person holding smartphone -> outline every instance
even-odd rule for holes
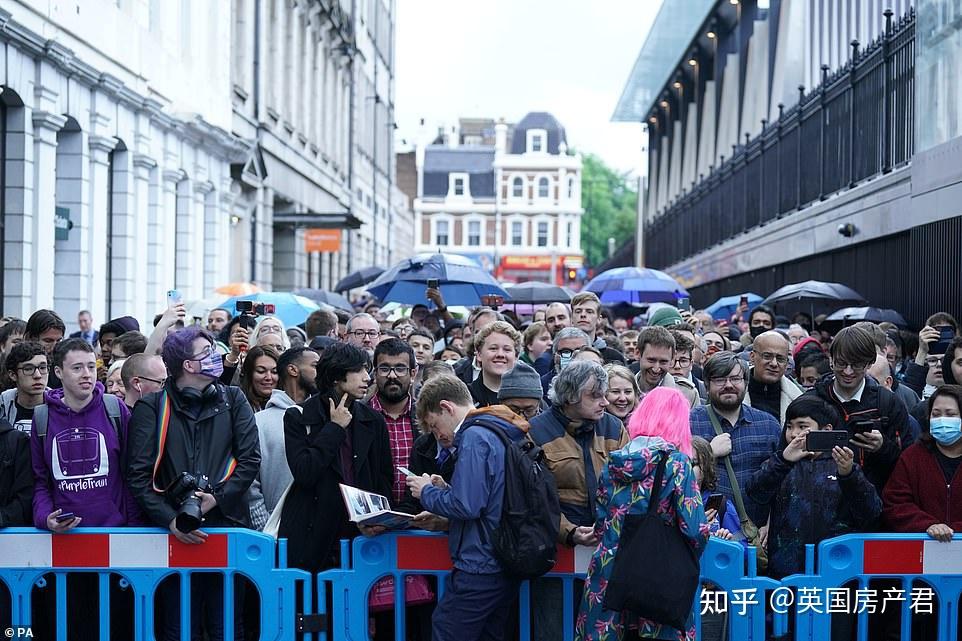
[[[930,316],[919,333],[919,347],[914,361],[907,364],[903,383],[916,392],[923,401],[928,399],[937,388],[944,384],[942,373],[942,359],[950,347],[958,331],[958,324],[953,316],[945,312],[938,312]]]
[[[829,433],[841,426],[841,418],[835,408],[823,399],[813,395],[804,395],[791,402],[786,411],[786,420],[778,448],[749,480],[744,489],[753,502],[770,507],[768,542],[769,576],[777,579],[803,571],[806,544],[816,544],[825,539],[849,533],[870,531],[881,513],[882,505],[879,494],[865,475],[850,446],[834,445]],[[847,434],[842,430],[842,442],[847,441]],[[830,438],[815,439],[816,435]]]

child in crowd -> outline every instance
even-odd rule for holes
[[[881,513],[881,501],[872,483],[868,481],[859,465],[854,462],[854,453],[849,446],[836,446],[829,452],[811,452],[806,449],[808,433],[831,430],[840,424],[840,418],[835,408],[821,398],[806,394],[791,403],[786,412],[786,422],[778,450],[767,460],[748,482],[746,492],[757,503],[771,506],[768,542],[769,575],[778,578],[803,571],[806,544],[816,544],[825,539],[849,533],[869,530]]]
[[[716,489],[717,474],[715,459],[708,441],[700,437],[692,437],[693,459],[692,464],[705,508],[706,520],[708,521],[710,534],[722,539],[738,541],[747,546],[735,505],[728,498],[721,495],[723,502],[721,508],[709,507],[709,500],[712,496],[717,494]]]

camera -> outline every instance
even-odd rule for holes
[[[240,316],[239,324],[246,329],[253,329],[256,324],[256,318],[262,315],[275,314],[275,305],[270,303],[256,302],[249,300],[238,300],[235,304],[235,310]]]
[[[165,496],[177,509],[177,515],[175,521],[175,526],[180,532],[189,533],[199,528],[203,520],[203,514],[201,508],[201,499],[195,495],[199,491],[207,493],[211,492],[211,487],[207,476],[183,472],[163,490]]]
[[[490,307],[496,310],[504,304],[504,297],[499,295],[484,295],[480,297],[481,303],[484,306]]]

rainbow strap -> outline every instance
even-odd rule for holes
[[[162,494],[164,490],[156,486],[156,477],[164,451],[172,410],[168,392],[165,388],[161,393],[161,398],[160,411],[158,415],[157,432],[157,454],[153,468],[152,477],[152,483],[154,491]],[[227,481],[237,468],[237,462],[235,457],[230,456],[227,462],[222,476],[217,483],[219,485]]]

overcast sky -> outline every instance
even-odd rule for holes
[[[414,141],[422,117],[432,133],[441,124],[454,125],[459,117],[503,117],[509,122],[517,122],[528,111],[549,111],[565,125],[569,146],[596,153],[617,170],[639,172],[642,162],[641,124],[609,122],[661,0],[603,0],[597,3],[580,0],[399,0],[397,6],[396,81],[396,112],[398,140]]]

